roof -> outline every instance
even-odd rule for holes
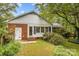
[[[58,23],[53,23],[52,26],[55,27],[62,27],[60,28],[64,27],[60,24]]]
[[[28,12],[30,13],[26,13],[16,17],[8,22],[9,23],[22,24],[37,25],[41,25],[48,26],[46,25],[50,26],[50,24],[46,21],[45,20],[45,19],[41,17],[41,16],[34,12]]]

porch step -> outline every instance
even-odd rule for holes
[[[20,41],[21,44],[27,44],[36,43],[36,41]]]

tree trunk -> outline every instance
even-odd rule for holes
[[[76,34],[77,37],[77,40],[79,40],[79,28],[77,27],[76,26],[76,30],[77,34],[76,32],[77,36]]]
[[[1,38],[1,47],[3,44],[3,37],[2,34],[0,40]]]

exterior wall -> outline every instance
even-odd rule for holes
[[[28,26],[27,24],[14,24],[10,23],[9,22],[8,27],[9,32],[13,32],[14,36],[15,34],[15,28],[17,27],[21,27],[22,29],[22,40],[26,40],[28,36],[28,28],[27,30]]]

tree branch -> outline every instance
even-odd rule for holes
[[[57,15],[65,19],[69,24],[74,25],[76,24],[70,22],[67,17],[65,13],[64,12],[62,13],[66,16],[65,17],[56,12]]]

